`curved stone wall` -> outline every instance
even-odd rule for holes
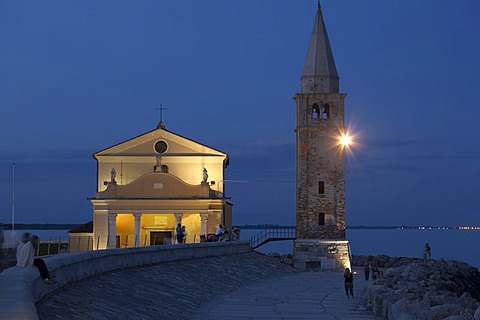
[[[243,253],[250,251],[250,241],[236,241],[234,242],[224,242],[142,247],[141,248],[111,249],[51,256],[44,259],[51,273],[56,276],[57,283],[50,285],[45,285],[36,268],[32,267],[23,268],[19,267],[11,267],[0,274],[0,314],[2,319],[38,319],[35,303],[48,294],[67,284],[101,273],[120,269],[164,262]]]

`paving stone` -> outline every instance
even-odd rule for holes
[[[256,252],[250,253],[164,263],[135,268],[124,269],[102,274],[67,285],[54,292],[36,304],[40,319],[203,319],[217,319],[221,318],[236,319],[323,319],[379,319],[370,315],[368,311],[358,311],[360,300],[352,301],[347,300],[343,288],[343,278],[341,273],[301,272],[275,259]],[[361,285],[356,284],[355,291],[360,295]]]

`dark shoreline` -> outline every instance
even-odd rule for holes
[[[41,224],[35,224],[37,223],[32,224],[16,223],[15,226],[15,230],[70,230],[79,226],[84,225],[82,224],[55,224],[51,223]],[[10,224],[11,223],[7,224],[0,223],[0,230],[12,230],[12,225]]]
[[[457,226],[431,226],[427,225],[423,226],[401,226],[403,225],[395,226],[369,226],[359,225],[357,226],[347,226],[346,229],[354,230],[356,229],[375,230],[382,230],[380,229],[389,230],[396,229],[419,230],[446,230],[461,229]],[[69,230],[84,225],[82,224],[67,224],[45,223],[15,223],[15,230]],[[261,230],[272,228],[295,228],[295,226],[284,226],[273,224],[268,224],[252,225],[246,224],[248,225],[237,225],[241,229],[247,229],[252,230],[256,229]],[[11,223],[0,223],[0,230],[11,230],[12,227]]]

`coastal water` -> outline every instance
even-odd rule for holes
[[[416,257],[422,258],[424,244],[428,242],[430,244],[432,252],[432,259],[460,260],[480,269],[480,248],[477,243],[480,243],[480,230],[474,230],[442,229],[428,229],[424,230],[416,229],[347,229],[347,239],[350,243],[351,253],[359,255],[376,255],[383,254],[391,256]],[[67,230],[16,230],[11,237],[7,236],[5,240],[17,241],[23,232],[28,232],[38,235],[42,241],[64,241],[68,240],[68,235]],[[278,241],[267,243],[256,250],[264,253],[275,252],[284,254],[288,253],[292,253],[293,245],[293,241]],[[261,229],[243,229],[241,232],[241,239],[246,240],[262,231]]]
[[[11,248],[16,247],[21,239],[22,234],[27,232],[33,235],[38,235],[41,241],[50,241],[54,242],[68,241],[69,237],[68,234],[68,230],[17,230],[13,231],[9,230],[3,230],[4,238],[4,242],[3,247],[7,248]]]
[[[478,245],[480,242],[480,231],[470,230],[446,229],[428,229],[424,230],[418,229],[349,229],[347,232],[347,240],[349,240],[351,252],[358,255],[376,255],[383,254],[391,256],[414,257],[422,258],[423,252],[423,247],[427,242],[431,245],[432,259],[460,260],[480,269],[480,248]],[[259,251],[265,253],[273,252],[284,253],[292,253],[293,247],[293,241],[277,241],[268,243],[257,249]],[[243,229],[241,235],[241,239],[248,239],[262,231],[257,229]]]

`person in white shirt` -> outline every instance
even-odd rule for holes
[[[30,239],[26,243],[20,244],[17,248],[17,267],[29,267],[34,266],[38,268],[41,277],[46,284],[51,284],[56,282],[50,274],[48,269],[43,259],[39,258],[35,258],[35,247],[37,247],[39,240],[38,236],[34,235],[30,237],[30,234],[26,233],[22,238],[22,242],[27,239]]]
[[[22,235],[22,239],[20,243],[17,247],[16,252],[17,266],[24,267],[28,265],[34,265],[33,264],[33,256],[30,264],[29,263],[28,261],[29,257],[29,250],[22,250],[25,245],[30,242],[30,233],[25,233]]]
[[[222,237],[223,239],[224,230],[222,225],[220,224],[216,230],[215,235],[217,239],[217,241],[221,241]]]

